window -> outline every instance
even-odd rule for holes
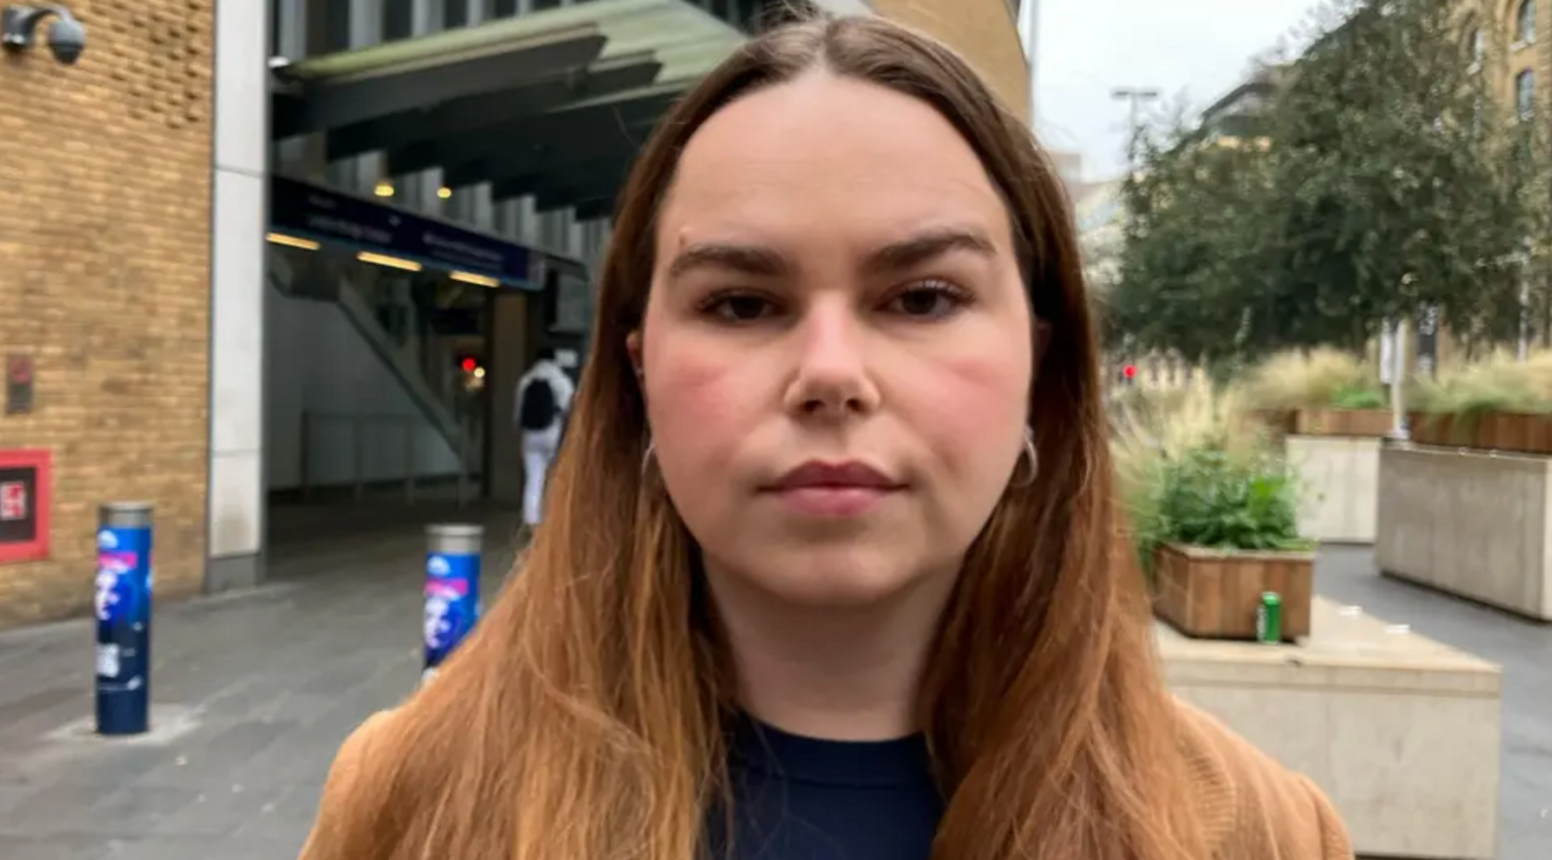
[[[535,12],[552,8],[556,8],[562,5],[560,0],[532,0],[531,9]]]
[[[493,17],[497,19],[512,17],[518,14],[518,4],[517,0],[495,0]]]
[[[469,22],[468,15],[469,9],[467,0],[446,0],[443,12],[443,29],[452,29],[466,26]]]
[[[1530,43],[1535,41],[1535,0],[1524,0],[1518,8],[1515,33],[1517,42],[1524,43]]]
[[[1467,54],[1472,66],[1480,66],[1485,56],[1485,35],[1480,27],[1473,27],[1469,34],[1466,45]]]
[[[1530,117],[1534,111],[1534,74],[1532,70],[1527,69],[1520,72],[1515,79],[1516,103],[1517,116],[1522,119]]]

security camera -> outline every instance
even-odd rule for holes
[[[22,51],[34,45],[36,30],[44,18],[54,18],[47,30],[47,44],[53,57],[62,64],[71,65],[77,62],[85,48],[86,36],[84,27],[65,7],[53,4],[34,5],[7,5],[0,14],[0,27],[3,31],[3,45],[7,50]]]
[[[80,57],[86,47],[86,35],[84,27],[74,17],[60,17],[52,23],[48,31],[47,44],[54,58],[64,65],[73,65]]]

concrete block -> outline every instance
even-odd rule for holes
[[[1300,535],[1323,542],[1373,544],[1376,532],[1380,439],[1355,437],[1300,435],[1288,435],[1285,440],[1287,460],[1296,469],[1301,481],[1301,500],[1299,512]]]
[[[1296,645],[1192,640],[1161,624],[1156,629],[1170,687],[1182,698],[1206,710],[1285,766],[1308,775],[1329,796],[1343,817],[1359,855],[1486,860],[1496,857],[1501,753],[1501,670],[1491,663],[1317,596],[1314,601],[1311,636]]]
[[[1382,573],[1543,621],[1552,621],[1552,485],[1552,457],[1409,445],[1388,445],[1381,451],[1375,552],[1377,564]]]

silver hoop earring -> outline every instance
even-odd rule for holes
[[[1022,476],[1017,476],[1018,466],[1015,466],[1015,478],[1010,483],[1010,487],[1022,489],[1032,485],[1038,476],[1039,468],[1038,451],[1034,441],[1032,430],[1026,427],[1023,436],[1023,459],[1027,460],[1027,473]]]
[[[655,452],[655,444],[650,438],[641,460],[640,467],[640,478],[645,481],[648,471],[650,465]]]

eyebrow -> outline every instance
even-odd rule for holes
[[[994,257],[997,249],[986,233],[976,228],[946,227],[928,230],[882,247],[869,254],[863,266],[867,271],[877,273],[896,272],[914,267],[955,251],[968,251],[984,257]],[[670,280],[698,268],[720,268],[760,277],[775,277],[787,274],[793,269],[790,261],[778,251],[767,246],[715,242],[691,244],[675,256],[667,271]]]

